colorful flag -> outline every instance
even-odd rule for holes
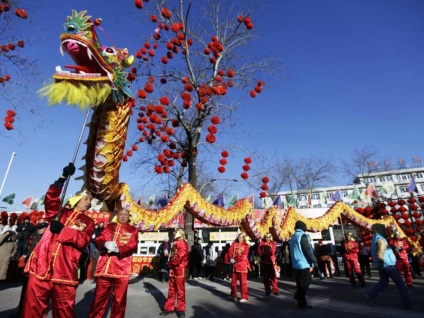
[[[309,193],[307,198],[308,202],[308,207],[311,207],[312,205],[312,197],[311,193]]]
[[[264,198],[262,198],[262,207],[263,209],[267,209],[271,207],[273,202],[272,199],[268,196]]]
[[[15,193],[13,193],[9,195],[5,197],[4,197],[2,201],[10,205],[12,205],[14,203]]]
[[[324,191],[320,193],[320,203],[323,204],[327,204],[327,193],[325,189]]]
[[[355,200],[359,200],[360,198],[360,193],[357,186],[356,184],[353,190],[348,196],[348,198],[352,200],[352,201]]]
[[[378,195],[375,187],[373,183],[370,183],[367,188],[365,192],[365,195],[373,198],[378,199]]]
[[[161,208],[165,207],[168,203],[168,199],[166,195],[163,195],[162,197],[158,199],[156,203],[159,208]]]
[[[408,192],[412,193],[413,192],[419,193],[418,192],[418,190],[416,184],[415,179],[416,178],[412,177],[409,183],[408,188]]]
[[[44,195],[39,199],[38,203],[40,206],[44,205],[45,195]]]
[[[211,195],[209,195],[206,199],[207,202],[210,202],[211,200]]]
[[[39,200],[38,199],[34,200],[31,204],[30,209],[33,210],[37,210],[38,206],[38,204]]]
[[[225,205],[225,201],[224,194],[222,193],[218,195],[216,199],[211,203],[214,205],[224,207]]]
[[[155,201],[155,194],[154,194],[152,195],[151,195],[147,203],[150,207],[154,207]]]
[[[381,185],[380,192],[386,197],[391,197],[395,192],[395,187],[393,182],[391,181],[389,181]]]
[[[232,196],[228,202],[228,206],[231,207],[235,205],[235,204],[238,200],[238,196],[236,193],[233,197]]]
[[[252,205],[254,208],[254,195],[252,194],[248,196],[247,199]]]
[[[142,201],[142,196],[140,195],[137,200],[137,204],[140,205],[141,205]]]
[[[331,195],[331,200],[335,202],[342,201],[343,201],[343,200],[340,190],[338,190]]]
[[[33,199],[31,195],[30,197],[26,198],[23,202],[22,200],[22,204],[28,208],[28,209],[30,208],[32,203],[32,199]]]
[[[293,194],[287,196],[287,205],[290,206],[297,207],[297,198],[296,194],[293,193]]]
[[[282,200],[280,195],[277,195],[274,199],[273,203],[272,204],[272,205],[277,207],[280,208],[282,207]]]

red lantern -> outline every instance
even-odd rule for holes
[[[226,170],[224,166],[220,166],[219,165],[218,170],[220,173],[224,173]]]
[[[412,228],[408,228],[407,230],[406,228],[406,233],[409,235],[413,235],[414,234],[414,230]]]
[[[417,200],[413,197],[409,197],[411,198],[408,198],[407,202],[410,204],[417,202],[415,201]]]
[[[393,215],[393,218],[396,218],[394,219],[398,221],[400,218],[400,214],[397,213]]]
[[[402,213],[406,212],[407,210],[405,206],[401,205],[398,210]]]
[[[399,199],[397,203],[399,204],[397,205],[403,205],[407,203],[402,199]]]
[[[410,214],[404,213],[401,215],[402,219],[407,220],[410,218],[409,215]]]
[[[415,211],[412,213],[413,217],[417,219],[421,217],[421,213],[417,211]]]
[[[409,206],[410,210],[414,211],[418,210],[418,206],[416,204],[412,204]]]
[[[424,202],[424,196],[421,196],[417,199],[421,202]]]
[[[221,153],[222,157],[227,158],[229,155],[228,151],[224,151]]]
[[[262,180],[263,183],[268,183],[269,182],[269,178],[267,177],[263,177]]]
[[[393,201],[389,201],[388,204],[390,207],[395,207],[396,205],[397,204]]]
[[[422,224],[424,223],[423,220],[419,219],[418,219],[414,221],[416,222],[414,223],[418,226],[424,225]]]
[[[398,211],[396,207],[392,207],[390,210],[390,212],[394,214],[395,213]]]
[[[356,209],[356,213],[357,212],[361,214],[365,213],[364,212],[364,209],[360,207]]]
[[[244,160],[245,163],[247,164],[251,164],[252,163],[252,159],[250,157],[246,157]]]
[[[268,191],[268,187],[267,184],[263,184],[261,187],[261,189],[266,191],[267,189]]]
[[[219,161],[221,165],[226,165],[227,164],[227,160],[224,158],[223,158]]]
[[[380,213],[383,215],[387,215],[388,213],[388,211],[387,210],[383,208],[383,209],[380,210]]]
[[[247,178],[249,177],[247,172],[243,172],[242,174],[241,172],[241,178],[245,180],[245,179],[249,179]]]
[[[259,195],[261,198],[265,198],[267,196],[266,192],[262,191],[262,193],[261,191]]]

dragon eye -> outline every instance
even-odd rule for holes
[[[116,53],[114,48],[110,47],[107,47],[104,51],[109,54],[115,54]]]
[[[76,26],[72,24],[68,24],[65,28],[65,31],[69,33],[74,34],[78,31],[77,30]]]

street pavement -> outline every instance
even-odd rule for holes
[[[378,317],[388,318],[393,317],[424,318],[424,277],[419,277],[414,280],[414,287],[408,289],[414,301],[414,308],[409,310],[403,309],[402,302],[395,286],[391,283],[385,292],[381,293],[374,301],[374,306],[369,306],[364,300],[363,293],[376,283],[378,276],[377,272],[373,272],[373,278],[367,280],[367,287],[352,287],[345,276],[322,280],[314,278],[307,296],[308,303],[314,307],[310,309],[298,309],[293,298],[296,283],[291,279],[279,279],[280,295],[266,296],[262,282],[260,278],[249,279],[249,300],[245,303],[236,302],[229,297],[230,289],[230,282],[220,279],[214,281],[204,280],[188,280],[186,284],[186,298],[187,304],[186,317],[212,318],[241,317],[332,317],[355,318]],[[131,278],[128,290],[128,294],[126,314],[126,318],[157,318],[166,299],[168,287],[167,283],[162,283],[152,276]],[[12,317],[16,313],[21,287],[20,283],[8,282],[0,282],[0,318]],[[77,288],[76,308],[78,317],[87,317],[93,297],[95,285],[92,281],[86,281]],[[174,318],[177,314],[171,314],[166,317]],[[52,317],[49,310],[47,317]]]

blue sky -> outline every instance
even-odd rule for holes
[[[381,159],[389,158],[395,163],[400,156],[409,161],[414,154],[424,158],[423,148],[420,141],[424,111],[424,59],[424,2],[417,0],[391,0],[355,1],[341,0],[269,1],[250,1],[259,7],[251,14],[255,27],[255,41],[251,51],[258,56],[273,56],[282,62],[284,69],[279,76],[267,81],[263,93],[254,99],[246,99],[237,115],[238,123],[232,131],[241,147],[262,152],[270,156],[296,158],[314,156],[331,159],[336,163],[341,160],[348,160],[353,150],[369,146],[375,149]],[[20,128],[1,135],[0,176],[2,181],[12,152],[16,152],[2,195],[17,193],[14,209],[22,209],[21,201],[28,196],[40,197],[60,174],[62,169],[72,158],[85,114],[65,105],[50,107],[45,103],[40,113],[42,124],[35,123],[33,115],[19,114],[16,124]],[[31,20],[28,25],[35,40],[27,46],[25,52],[39,60],[45,80],[49,81],[56,66],[65,63],[59,52],[59,38],[66,16],[70,15],[72,9],[87,10],[90,15],[103,18],[103,26],[118,47],[126,47],[134,51],[140,47],[136,35],[144,33],[151,29],[139,24],[131,27],[140,12],[135,9],[132,1],[85,1],[81,0],[65,1],[42,0],[29,10]],[[130,184],[131,188],[147,197],[152,194],[152,187],[139,188],[140,174],[134,174],[129,164],[123,164],[120,180]],[[242,157],[236,158],[228,165],[229,171],[221,177],[239,178]],[[70,195],[81,187],[80,181],[71,181],[69,188]],[[34,99],[39,99],[36,93],[42,83],[33,83]],[[231,143],[232,137],[222,136],[223,142]],[[85,150],[84,144],[77,158],[81,158]],[[77,166],[83,165],[82,160],[77,160]],[[340,176],[340,182],[348,182]]]

